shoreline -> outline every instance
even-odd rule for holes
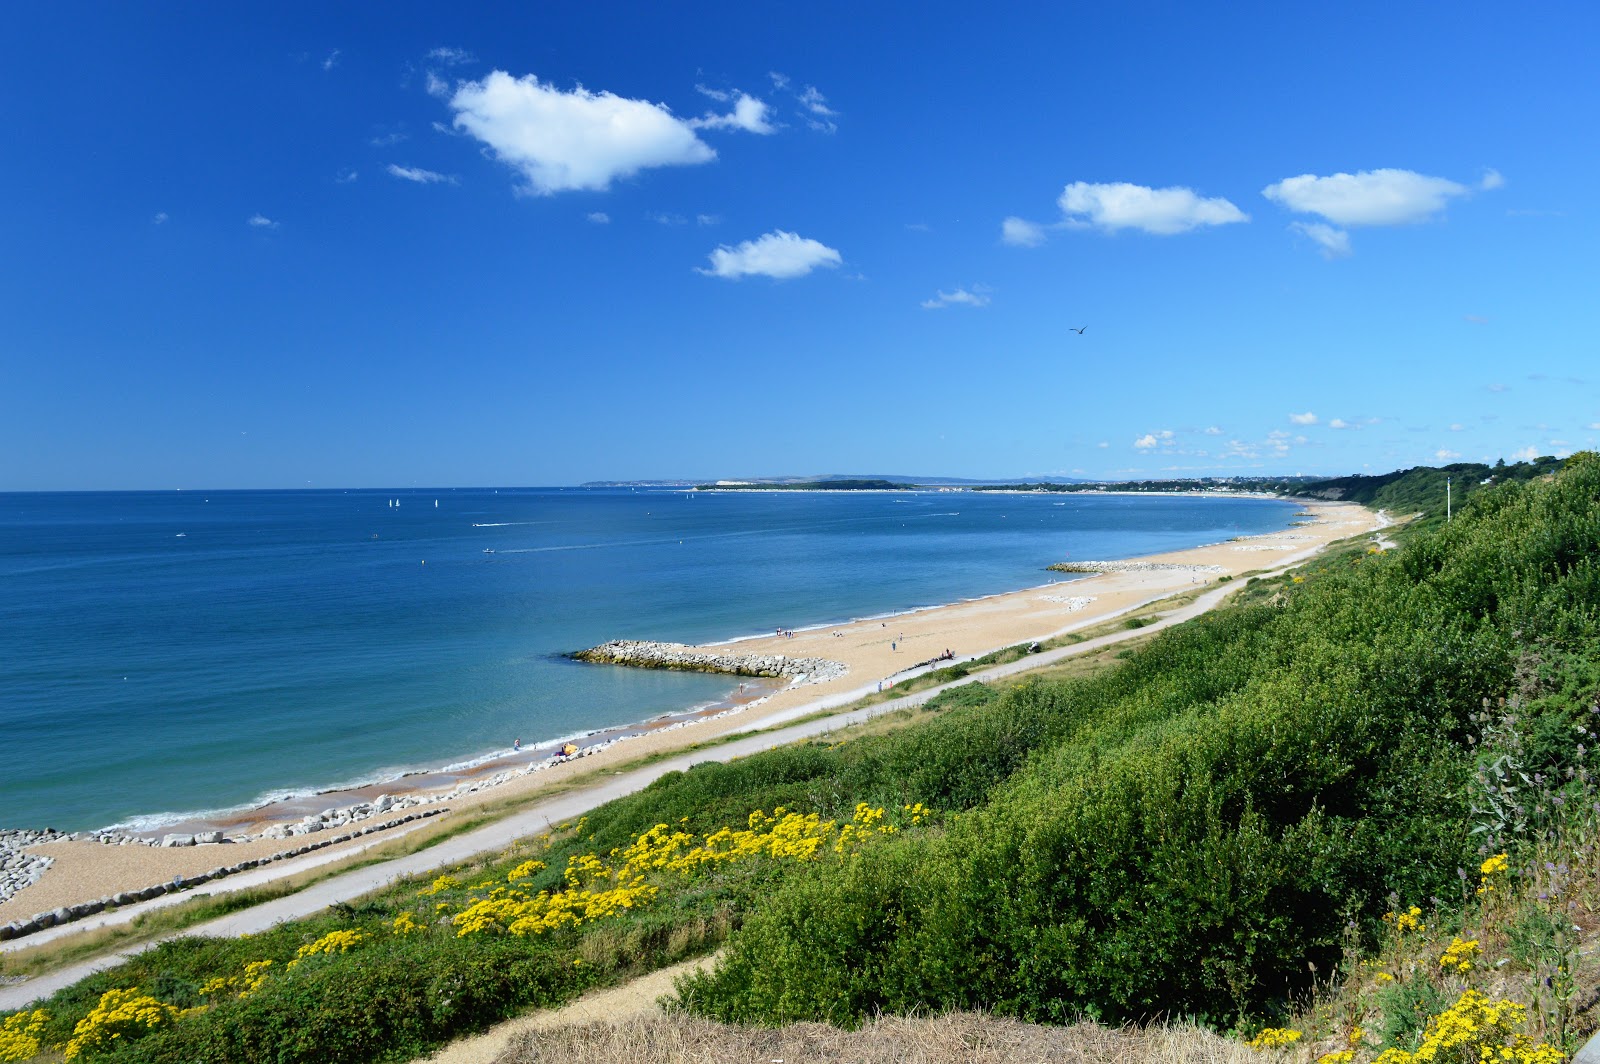
[[[1137,556],[1185,566],[1087,574],[950,603],[794,630],[790,636],[748,635],[699,646],[706,648],[743,644],[753,652],[827,658],[847,665],[847,674],[801,685],[744,681],[745,689],[713,703],[646,721],[586,732],[580,756],[554,761],[548,753],[560,739],[543,739],[518,751],[464,760],[345,790],[332,789],[266,805],[174,821],[184,832],[219,831],[247,836],[231,843],[168,847],[104,843],[80,836],[25,848],[53,863],[36,882],[0,901],[0,924],[26,920],[33,914],[207,871],[225,863],[261,857],[284,848],[284,836],[262,837],[261,832],[290,818],[390,797],[389,809],[437,808],[449,802],[449,821],[492,799],[520,797],[571,778],[575,761],[583,771],[606,766],[843,705],[886,688],[947,652],[957,661],[1099,623],[1153,600],[1217,581],[1218,571],[1231,575],[1280,565],[1316,552],[1328,542],[1374,531],[1381,519],[1357,504],[1318,501],[1298,505],[1316,515],[1308,524],[1290,524],[1281,530],[1173,551]],[[1264,547],[1263,552],[1235,549],[1241,544]]]

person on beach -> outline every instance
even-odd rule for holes
[[[520,737],[516,737],[518,738],[514,738],[513,744],[513,748],[514,752],[520,751]]]

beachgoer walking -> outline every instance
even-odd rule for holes
[[[520,737],[516,737],[518,738],[514,738],[513,747],[514,752],[516,751],[520,751]]]

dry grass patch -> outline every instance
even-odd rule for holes
[[[1000,1064],[1238,1064],[1261,1064],[1259,1054],[1206,1030],[1184,1025],[1114,1029],[1086,1022],[1064,1027],[1039,1026],[1008,1018],[966,1012],[930,1017],[880,1017],[854,1032],[809,1022],[775,1029],[727,1025],[684,1014],[657,1014],[614,1023],[596,1022],[528,1032],[520,1036],[495,1064],[586,1064],[597,1061],[625,1064],[764,1064]]]

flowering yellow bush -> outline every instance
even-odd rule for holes
[[[1264,1029],[1253,1038],[1248,1044],[1250,1048],[1258,1050],[1280,1048],[1288,1046],[1299,1040],[1303,1035],[1300,1031],[1288,1028],[1269,1028]]]
[[[1454,936],[1450,945],[1440,957],[1439,964],[1444,970],[1464,974],[1472,970],[1475,961],[1480,953],[1480,944],[1478,939],[1463,940],[1458,936]]]
[[[1426,926],[1421,919],[1422,911],[1418,906],[1412,906],[1407,912],[1398,914],[1391,912],[1385,914],[1384,918],[1385,922],[1393,923],[1398,931],[1402,933],[1409,931],[1421,932],[1426,930]]]
[[[364,933],[357,930],[335,930],[308,944],[300,947],[297,951],[295,959],[289,962],[288,967],[293,967],[302,960],[315,955],[341,953],[347,952],[365,939]]]
[[[1508,871],[1508,854],[1500,853],[1485,860],[1480,867],[1480,884],[1476,892],[1479,896],[1493,892],[1492,877]]]
[[[1463,992],[1452,1006],[1428,1021],[1421,1044],[1414,1053],[1392,1047],[1379,1055],[1374,1064],[1499,1064],[1561,1064],[1566,1056],[1555,1047],[1533,1041],[1519,1032],[1526,1019],[1526,1007],[1509,1000],[1492,1001],[1481,992],[1469,989]]]
[[[1355,1050],[1349,1049],[1325,1053],[1318,1058],[1317,1064],[1348,1064],[1353,1059]]]
[[[209,997],[226,992],[236,993],[239,998],[244,998],[260,988],[267,976],[267,972],[275,963],[270,959],[246,963],[241,976],[223,976],[214,978],[206,982],[200,989],[201,996]]]
[[[399,936],[427,931],[426,925],[416,920],[411,912],[407,911],[401,913],[392,921],[391,926],[392,933]]]
[[[0,1023],[0,1062],[25,1061],[38,1054],[41,1048],[39,1036],[44,1025],[49,1019],[48,1013],[43,1010],[17,1012]]]
[[[444,891],[456,888],[461,885],[459,879],[451,875],[445,874],[436,878],[430,886],[422,891],[422,895],[431,896],[436,895]]]
[[[604,858],[594,854],[572,855],[562,873],[563,888],[531,895],[514,887],[495,887],[485,895],[473,898],[453,920],[458,936],[486,933],[531,935],[604,918],[651,902],[661,890],[645,878],[652,873],[692,874],[700,870],[760,858],[802,861],[816,859],[832,843],[835,852],[846,853],[868,837],[893,833],[898,829],[885,822],[886,811],[860,802],[850,823],[840,826],[815,814],[798,814],[779,806],[769,815],[761,809],[750,813],[744,830],[724,828],[704,837],[660,823]],[[528,878],[546,866],[531,860],[510,871],[507,878],[512,884]],[[916,816],[929,815],[919,803]]]
[[[75,1025],[72,1039],[63,1048],[63,1059],[74,1060],[86,1052],[107,1052],[121,1042],[137,1038],[152,1030],[175,1022],[182,1013],[175,1007],[143,994],[136,988],[105,991],[95,1007]]]

